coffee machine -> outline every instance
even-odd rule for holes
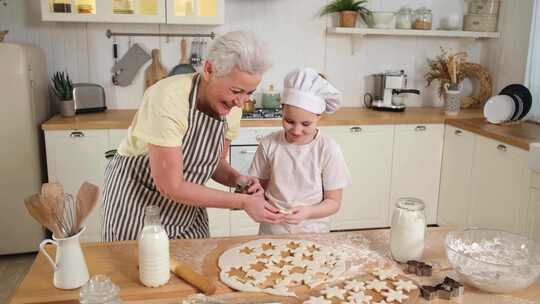
[[[399,71],[388,71],[384,73],[371,75],[372,85],[372,93],[366,93],[364,97],[364,102],[366,107],[379,111],[403,112],[406,108],[405,104],[403,103],[401,94],[411,93],[420,95],[420,91],[416,89],[406,89],[407,85],[407,76],[402,69]]]

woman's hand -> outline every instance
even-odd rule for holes
[[[246,186],[242,193],[253,195],[261,195],[261,197],[264,193],[264,189],[261,184],[259,180],[256,177],[243,175],[239,176],[236,180],[236,185],[244,185]]]
[[[279,209],[267,202],[264,198],[264,196],[258,195],[251,195],[243,204],[243,208],[246,213],[255,221],[259,223],[267,223],[278,224],[284,221],[284,214],[279,213]]]
[[[288,210],[290,214],[286,215],[284,220],[286,223],[296,225],[306,220],[311,218],[312,211],[310,207],[308,206],[302,206],[300,207],[295,207]]]

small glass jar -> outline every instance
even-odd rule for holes
[[[424,7],[417,9],[414,13],[413,29],[424,30],[431,30],[432,26],[432,23],[433,15],[431,10],[425,7]]]
[[[121,304],[122,302],[119,296],[119,287],[110,280],[110,278],[105,275],[96,275],[89,280],[86,284],[81,287],[80,292],[80,304]]]
[[[413,20],[413,16],[412,11],[413,10],[408,7],[403,7],[397,12],[396,19],[396,28],[399,29],[410,29],[412,28]]]
[[[390,249],[393,259],[399,262],[406,263],[407,261],[414,260],[418,261],[422,258],[424,250],[426,232],[427,230],[425,212],[424,214],[425,205],[421,200],[414,198],[400,198],[397,201],[392,218],[390,240]]]

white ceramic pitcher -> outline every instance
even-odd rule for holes
[[[40,250],[45,256],[48,259],[54,270],[54,274],[53,283],[56,288],[63,289],[73,289],[78,288],[85,284],[89,279],[89,275],[88,270],[79,240],[80,235],[86,230],[84,226],[77,234],[67,238],[59,239],[53,235],[53,239],[45,239],[40,244]],[[55,258],[56,263],[43,248],[48,244],[54,244],[57,248]]]

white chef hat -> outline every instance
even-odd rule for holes
[[[325,79],[318,74],[318,72],[311,68],[297,68],[286,75],[284,82],[284,86],[282,102],[284,104],[295,106],[316,114],[329,113],[335,112],[341,106],[341,93],[331,84]]]

